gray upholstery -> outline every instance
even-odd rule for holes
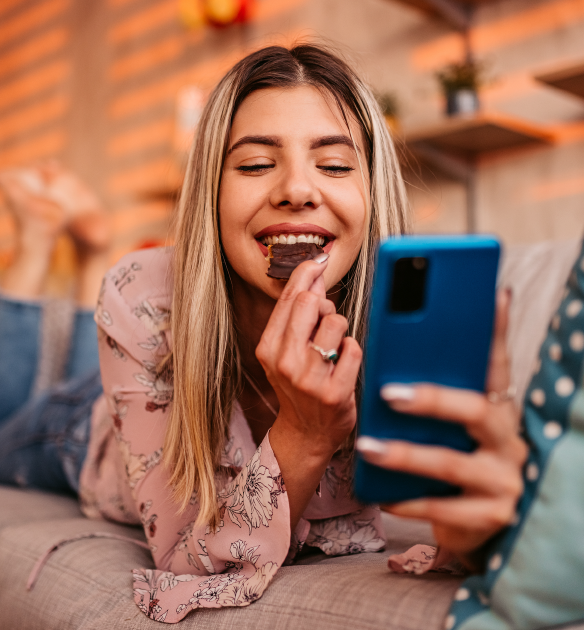
[[[0,627],[4,630],[134,629],[161,628],[160,624],[146,618],[133,603],[131,591],[131,568],[152,567],[152,562],[147,551],[130,543],[105,539],[81,540],[65,546],[54,553],[42,571],[34,588],[28,593],[24,586],[36,560],[49,547],[60,540],[84,532],[112,532],[143,539],[141,530],[98,521],[91,521],[81,516],[75,500],[43,493],[0,487]],[[247,608],[195,611],[180,623],[183,629],[247,630],[312,628],[322,630],[364,629],[435,630],[441,629],[451,598],[461,579],[436,573],[421,577],[394,575],[387,570],[386,559],[389,552],[400,552],[417,542],[432,542],[427,525],[387,517],[386,524],[390,541],[387,552],[332,558],[317,553],[305,558],[297,565],[282,568],[262,598]]]

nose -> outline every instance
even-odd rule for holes
[[[316,209],[322,204],[322,197],[320,191],[316,185],[308,166],[304,164],[295,163],[281,169],[281,175],[276,185],[273,189],[270,196],[270,201],[272,206],[279,209],[285,209],[297,211],[305,209]]]

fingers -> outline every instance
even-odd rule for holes
[[[361,366],[363,352],[357,341],[351,337],[345,337],[340,344],[339,351],[340,357],[334,369],[332,380],[334,387],[341,392],[354,391]]]
[[[431,499],[420,499],[383,507],[385,511],[402,517],[430,520],[435,528],[437,526],[460,529],[464,524],[464,529],[476,532],[488,532],[488,537],[514,521],[516,512],[516,500],[509,498],[502,499],[497,497],[488,498],[480,497],[468,497],[460,498],[455,497],[451,498]]]
[[[322,262],[306,261],[297,267],[292,274],[276,304],[264,333],[264,337],[268,338],[281,336],[287,325],[295,300],[300,293],[310,290],[320,276],[322,276],[327,265],[327,258]]]
[[[481,452],[476,454],[470,454],[443,447],[421,445],[398,441],[381,441],[362,436],[357,442],[357,448],[368,462],[384,468],[441,480],[463,488],[465,492],[476,493],[486,496],[508,496],[518,499],[523,489],[521,477],[514,461],[502,462],[495,454]]]
[[[464,425],[469,434],[483,445],[496,448],[509,439],[510,427],[516,425],[516,411],[512,404],[491,405],[484,395],[473,391],[428,384],[409,385],[405,384],[388,384],[381,389],[380,395],[394,410],[415,415],[426,416],[442,420],[454,422]]]
[[[487,381],[487,391],[499,393],[507,390],[510,384],[510,363],[507,350],[507,334],[509,319],[509,312],[511,301],[511,294],[509,290],[500,290],[497,292],[495,322],[494,333],[492,342]]]
[[[307,290],[298,294],[292,307],[289,319],[280,344],[275,343],[272,347],[272,351],[277,348],[277,370],[289,379],[294,380],[298,371],[305,372],[308,352],[315,352],[309,348],[308,343],[318,322],[324,323],[327,319],[335,314],[335,306],[330,300],[322,299]],[[260,353],[267,348],[267,344],[260,349]]]

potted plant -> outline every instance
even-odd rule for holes
[[[450,116],[470,114],[476,112],[479,108],[478,90],[481,84],[483,66],[471,60],[460,63],[452,63],[436,73],[437,78],[443,90],[446,100],[446,114]]]
[[[398,105],[396,96],[392,93],[384,93],[376,95],[377,100],[385,119],[389,129],[394,134],[399,132]]]

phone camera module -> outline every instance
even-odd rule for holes
[[[404,257],[395,261],[393,271],[392,287],[389,307],[391,312],[405,313],[418,311],[424,306],[425,296],[426,279],[428,267],[428,259],[424,257]]]

